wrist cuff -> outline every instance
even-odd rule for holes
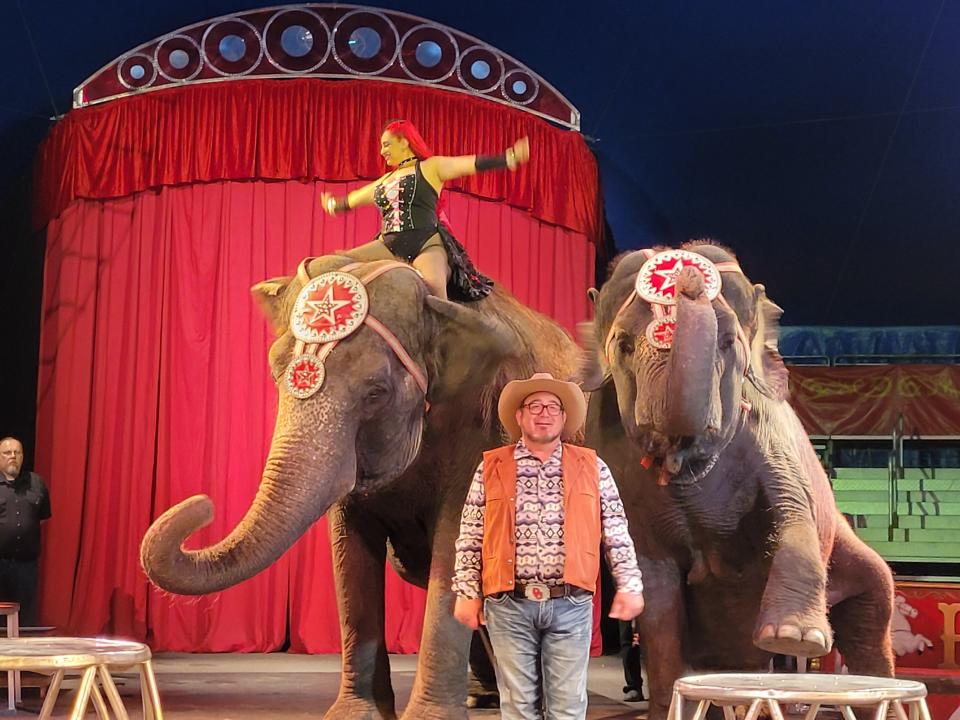
[[[477,171],[483,171],[497,169],[504,169],[508,167],[507,153],[505,152],[499,155],[480,155],[476,156],[475,167]]]

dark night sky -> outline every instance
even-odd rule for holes
[[[461,29],[511,54],[545,77],[577,106],[600,163],[609,219],[619,249],[710,235],[734,247],[747,273],[786,309],[784,323],[834,325],[960,324],[957,271],[960,260],[960,0],[634,0],[589,2],[409,2],[378,3]],[[30,163],[53,115],[69,110],[72,89],[94,71],[128,49],[181,26],[230,12],[270,5],[246,0],[165,0],[151,4],[116,0],[1,0],[6,22],[0,83],[0,210],[8,268],[2,298],[17,362],[4,361],[4,385],[24,384],[34,352],[40,254],[26,227]]]

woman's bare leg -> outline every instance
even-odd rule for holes
[[[440,298],[446,300],[447,296],[446,288],[449,274],[449,267],[445,250],[440,246],[434,246],[426,249],[414,259],[412,264],[422,275],[431,293]]]

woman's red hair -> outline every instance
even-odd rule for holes
[[[388,123],[384,129],[384,132],[388,132],[397,137],[404,138],[408,141],[410,149],[419,160],[424,160],[434,155],[422,137],[417,129],[410,121],[404,120],[395,120]]]

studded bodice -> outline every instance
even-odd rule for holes
[[[426,181],[421,172],[418,161],[413,172],[399,176],[394,173],[376,186],[374,193],[375,202],[381,213],[383,220],[382,230],[383,234],[434,228],[438,225],[436,209],[438,196],[434,188]]]

